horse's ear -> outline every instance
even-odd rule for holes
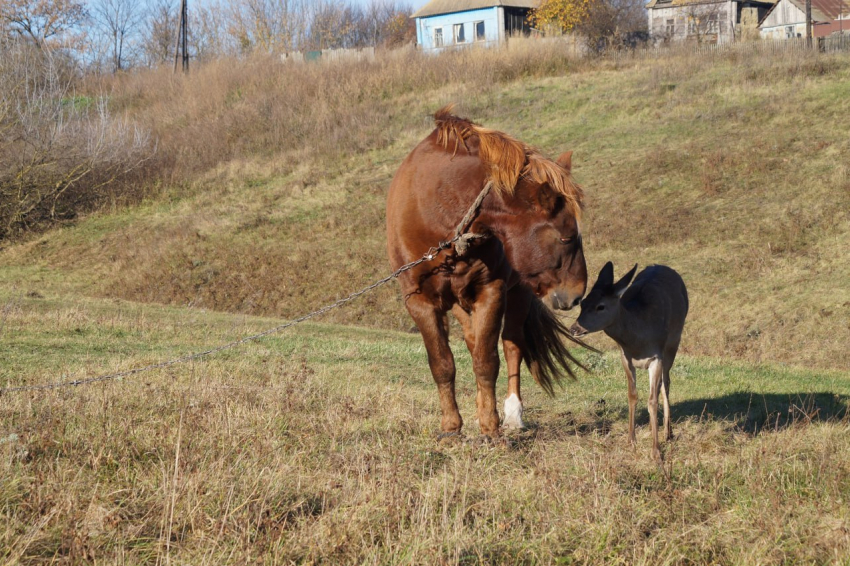
[[[568,151],[561,154],[556,161],[559,165],[568,171],[571,171],[571,165],[572,151]]]
[[[621,297],[631,282],[635,274],[637,267],[636,263],[633,268],[617,282],[614,286],[614,291],[617,296]]]
[[[608,286],[613,284],[614,268],[612,262],[608,261],[599,272],[595,286]]]

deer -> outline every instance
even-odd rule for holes
[[[670,417],[670,372],[677,354],[689,306],[688,294],[682,277],[672,268],[661,265],[649,265],[632,280],[637,269],[637,264],[615,284],[613,264],[609,261],[603,267],[592,289],[582,301],[580,315],[570,329],[574,336],[580,337],[593,332],[602,331],[616,342],[619,347],[628,385],[629,417],[629,440],[635,447],[635,410],[638,398],[636,386],[635,368],[648,369],[649,377],[648,407],[652,437],[652,456],[661,461],[658,438],[658,395],[660,391],[663,404],[664,420],[667,442],[673,439]]]

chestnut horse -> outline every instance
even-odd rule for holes
[[[387,205],[388,254],[394,270],[424,255],[431,247],[448,238],[488,181],[492,188],[478,208],[468,231],[483,236],[472,241],[466,250],[458,251],[456,244],[399,276],[406,307],[422,334],[432,375],[437,385],[442,413],[442,436],[459,434],[463,423],[455,398],[455,363],[449,344],[447,313],[450,309],[462,325],[465,342],[471,353],[477,385],[477,416],[482,434],[496,439],[500,434],[495,388],[499,367],[498,341],[501,332],[508,373],[508,396],[505,402],[505,426],[521,427],[520,365],[524,361],[537,381],[550,394],[563,371],[574,378],[570,363],[578,364],[561,341],[572,336],[541,299],[546,299],[555,309],[569,309],[579,303],[585,291],[587,275],[579,226],[583,192],[570,176],[571,156],[569,151],[553,162],[517,139],[452,115],[450,105],[435,114],[436,129],[407,156],[390,184]]]

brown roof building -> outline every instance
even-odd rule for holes
[[[758,25],[762,37],[768,39],[780,39],[800,37],[805,37],[806,30],[805,5],[805,0],[779,0],[773,8],[766,13]],[[811,0],[812,8],[812,32],[814,37],[823,37],[839,31],[850,33],[850,0]]]

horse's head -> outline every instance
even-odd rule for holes
[[[545,299],[554,309],[567,310],[578,305],[586,290],[587,274],[578,216],[579,199],[566,197],[548,183],[535,182],[528,175],[519,180],[514,197],[505,201],[511,210],[512,219],[506,223],[505,236],[502,241],[514,270],[519,273],[523,283],[530,287],[538,297]],[[568,173],[571,166],[571,151],[562,155],[556,163]]]

